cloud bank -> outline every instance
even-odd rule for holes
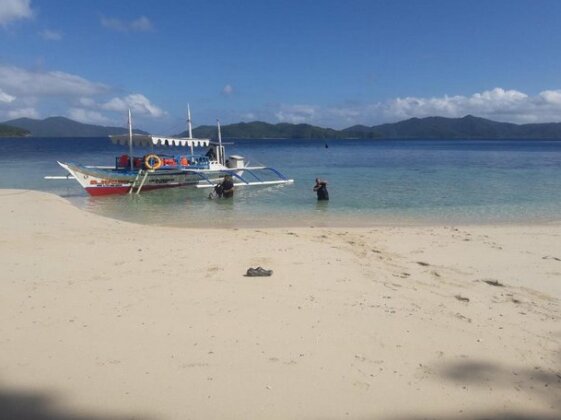
[[[561,89],[548,89],[533,95],[517,90],[498,87],[469,95],[449,95],[430,97],[400,97],[372,103],[345,103],[328,106],[313,104],[271,104],[258,108],[237,111],[218,109],[213,113],[233,122],[255,120],[274,122],[305,123],[334,128],[344,128],[358,124],[370,126],[387,122],[393,122],[414,117],[440,116],[449,117],[462,117],[469,114],[504,122],[526,123],[552,122],[561,120]],[[57,115],[65,115],[82,122],[101,124],[122,124],[124,113],[130,108],[139,123],[165,118],[168,114],[163,108],[155,104],[142,92],[123,92],[106,84],[89,80],[78,75],[60,71],[31,70],[13,66],[0,64],[0,122],[24,116],[35,118]],[[223,95],[231,95],[235,92],[231,85],[224,85]]]
[[[94,95],[108,91],[109,87],[103,84],[89,81],[79,76],[59,71],[33,71],[14,66],[0,65],[0,88],[9,93],[21,96],[31,96],[35,97],[48,96],[71,96]]]
[[[11,22],[21,19],[28,19],[33,17],[33,10],[31,9],[30,0],[0,0],[0,25],[4,26]]]
[[[108,124],[122,121],[122,116],[129,108],[137,117],[157,119],[167,115],[165,111],[151,102],[146,96],[140,93],[134,93],[119,95],[117,90],[105,84],[91,81],[77,75],[59,71],[34,71],[14,66],[0,65],[0,121],[21,117],[40,118],[40,116],[65,115],[82,122],[101,124]]]
[[[101,109],[119,112],[123,112],[129,109],[133,112],[137,114],[147,115],[156,118],[164,116],[165,112],[153,104],[142,94],[132,94],[122,98],[116,97],[101,105]]]
[[[357,124],[372,125],[387,122],[393,122],[414,117],[440,116],[455,118],[470,114],[499,121],[518,123],[532,123],[561,121],[561,90],[546,90],[532,96],[517,90],[509,90],[500,87],[466,96],[461,95],[434,97],[400,97],[382,102],[325,106],[305,104],[279,105],[263,112],[251,112],[259,117],[263,117],[267,114],[278,122],[307,123],[338,128],[342,128]]]

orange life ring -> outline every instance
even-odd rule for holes
[[[144,163],[147,169],[151,170],[155,170],[160,168],[161,167],[163,163],[161,158],[157,155],[152,153],[147,155],[144,160]]]

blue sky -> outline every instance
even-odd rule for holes
[[[561,121],[561,1],[342,1],[141,1],[0,0],[0,122],[23,116],[38,118],[61,115],[85,122],[123,126],[127,107],[133,108],[135,126],[153,131],[176,132],[183,128],[187,103],[191,105],[195,125],[213,123],[217,117],[224,123],[258,120],[273,122],[302,122],[337,128],[360,124],[370,125],[432,115],[455,117],[472,114],[502,121],[523,122]]]

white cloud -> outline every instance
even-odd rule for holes
[[[147,17],[143,16],[141,16],[141,17],[131,22],[130,25],[131,30],[138,31],[149,31],[153,30],[153,26],[151,22]]]
[[[234,89],[231,84],[226,84],[223,88],[221,93],[226,96],[229,96],[233,94],[234,93]]]
[[[247,121],[251,121],[256,119],[257,118],[255,113],[251,112],[246,113],[241,115],[242,120]]]
[[[39,115],[38,111],[34,108],[30,107],[25,107],[27,108],[20,108],[9,110],[6,114],[9,119],[25,118],[29,118],[38,119]]]
[[[281,107],[275,114],[276,119],[280,122],[287,122],[296,124],[305,123],[309,123],[315,121],[318,111],[318,107],[310,105],[282,105]]]
[[[18,95],[27,96],[84,96],[100,94],[108,90],[107,86],[103,84],[89,81],[79,76],[63,72],[57,71],[46,72],[42,71],[32,71],[13,66],[0,65],[0,89],[8,90]]]
[[[544,102],[544,103],[554,105],[561,105],[561,90],[547,90],[540,93],[539,96]]]
[[[515,118],[516,114],[526,114],[531,111],[531,98],[524,93],[514,90],[505,90],[501,88],[496,88],[491,90],[473,94],[472,96],[448,96],[428,98],[408,97],[395,99],[380,105],[385,115],[390,118],[404,118],[430,116],[434,115],[450,117],[459,117],[468,114],[475,114],[479,116],[492,116],[511,114]]]
[[[125,32],[144,32],[153,30],[153,26],[150,20],[146,16],[142,16],[134,20],[130,21],[115,18],[101,17],[100,21],[102,26],[106,28],[118,31]]]
[[[42,31],[38,34],[44,39],[50,41],[57,41],[61,40],[63,36],[61,32],[47,29],[46,29]]]
[[[142,125],[142,117],[148,117],[154,119],[168,115],[165,111],[151,102],[147,97],[139,93],[122,96],[117,96],[116,89],[102,83],[94,82],[73,74],[57,71],[32,71],[22,68],[0,64],[0,121],[24,116],[38,118],[39,114],[52,116],[57,115],[66,115],[73,119],[84,122],[98,124],[120,124],[128,107],[139,117]]]
[[[80,122],[94,124],[107,124],[111,123],[111,119],[105,116],[99,112],[85,109],[81,108],[70,108],[68,112],[69,118]]]
[[[517,90],[507,90],[500,87],[466,96],[461,95],[434,97],[411,97],[397,98],[382,102],[359,104],[345,104],[333,106],[305,105],[279,105],[274,109],[270,109],[268,115],[262,112],[257,114],[262,118],[274,118],[279,121],[283,121],[295,123],[308,123],[338,128],[342,128],[357,124],[372,125],[387,122],[393,122],[414,117],[440,116],[457,118],[470,114],[499,121],[519,123],[561,121],[561,90],[545,90],[536,95],[532,96]]]
[[[30,5],[30,0],[0,0],[0,25],[4,26],[9,23],[16,20],[20,19],[33,18],[33,11]]]
[[[13,96],[6,93],[0,89],[0,103],[10,103],[12,102],[17,98]]]
[[[379,106],[384,116],[390,119],[398,119],[414,117],[422,117],[434,115],[449,117],[460,117],[470,114],[502,121],[519,123],[558,120],[561,110],[561,101],[555,102],[561,98],[558,91],[545,91],[535,96],[531,96],[516,90],[507,90],[500,88],[490,90],[468,96],[459,95],[428,98],[407,97],[395,99]]]
[[[87,97],[83,97],[79,99],[79,103],[83,106],[87,108],[93,108],[97,107],[97,105],[96,101],[92,98]]]
[[[167,113],[150,102],[150,100],[143,95],[138,93],[136,94],[132,94],[122,98],[120,97],[115,97],[101,105],[101,109],[120,112],[124,112],[130,108],[133,113],[145,115],[157,118],[164,116]]]

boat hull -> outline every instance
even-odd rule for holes
[[[128,194],[131,189],[131,185],[127,186],[105,186],[87,187],[83,189],[90,195],[95,196],[116,195],[121,194],[121,195]],[[179,184],[175,185],[153,186],[143,186],[141,191],[148,191],[150,190],[161,189],[179,187],[190,185],[191,184]],[[133,192],[137,190],[134,188]]]
[[[80,165],[68,164],[59,162],[59,164],[73,176],[89,195],[98,196],[124,194],[140,190],[145,191],[168,188],[195,186],[199,184],[203,179],[208,185],[209,181],[218,183],[220,180],[221,171],[211,171],[205,174],[204,179],[201,175],[189,171],[179,170],[167,170],[143,172],[139,174],[138,171],[120,171],[109,169],[102,169],[85,167]]]

